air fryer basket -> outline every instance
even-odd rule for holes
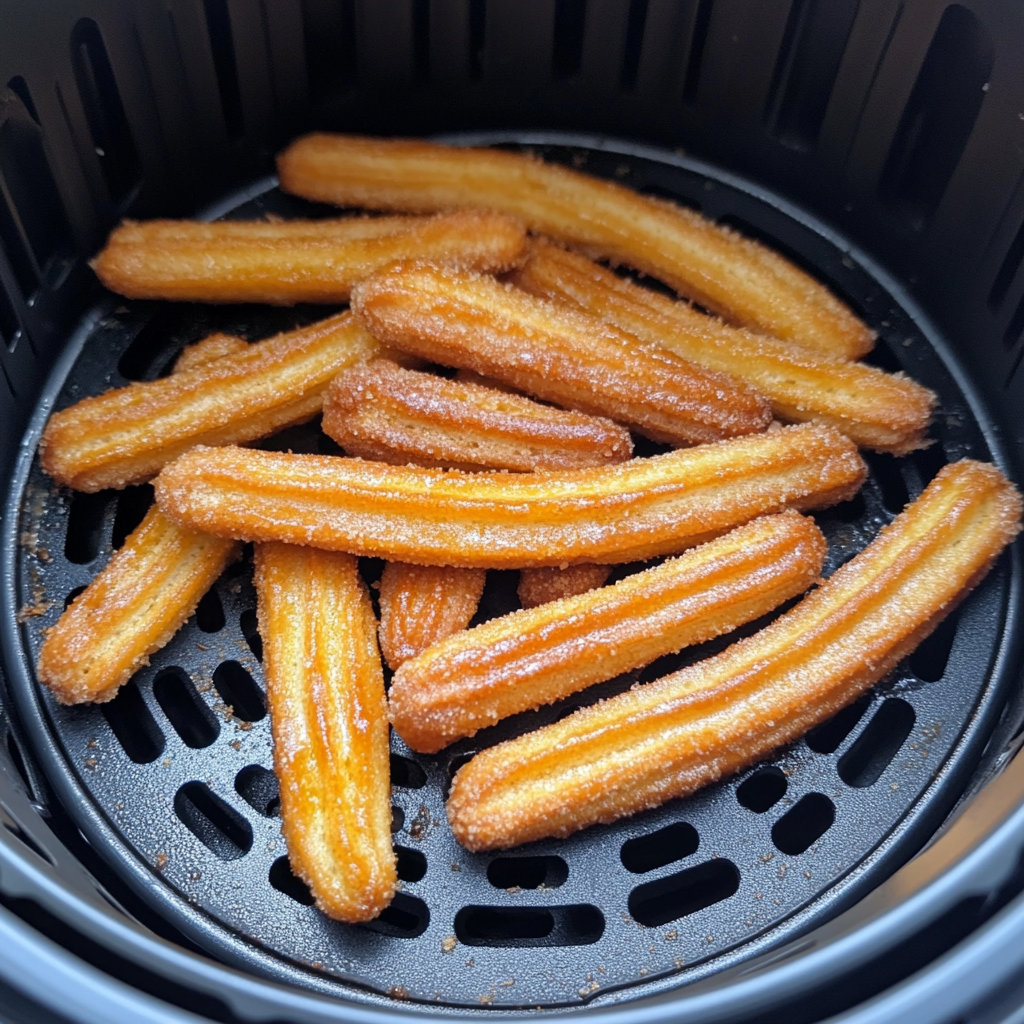
[[[452,142],[518,147],[680,202],[774,245],[832,287],[880,333],[872,362],[917,377],[941,396],[931,448],[907,458],[869,457],[871,479],[859,499],[820,515],[832,569],[858,551],[948,461],[967,456],[996,461],[1022,481],[1019,365],[1024,331],[1024,85],[1013,65],[1024,43],[1024,17],[1014,4],[870,0],[576,0],[153,2],[135,5],[83,2],[4,10],[0,57],[8,86],[0,107],[0,454],[4,467],[0,740],[0,928],[14,951],[0,976],[24,995],[69,1014],[101,1005],[132,1020],[154,1011],[147,992],[216,1019],[317,1019],[547,1010],[702,1020],[818,1020],[903,981],[874,1014],[912,998],[915,1020],[946,1019],[985,996],[995,1007],[1023,957],[998,939],[1017,925],[1024,771],[1014,758],[1024,710],[1019,683],[1019,563],[1011,553],[937,634],[868,697],[757,767],[683,800],[614,825],[496,855],[467,855],[442,823],[445,785],[469,752],[635,681],[633,677],[506,724],[427,759],[393,739],[394,829],[403,889],[380,921],[356,928],[326,920],[290,871],[279,831],[249,563],[229,571],[184,629],[109,706],[63,709],[38,688],[30,669],[43,632],[146,509],[147,488],[84,497],[54,487],[35,462],[35,441],[49,411],[107,387],[164,374],[181,346],[214,328],[259,337],[328,312],[124,302],[100,293],[83,261],[120,215],[317,216],[330,211],[280,194],[271,175],[273,151],[307,128],[438,135]],[[35,981],[44,953],[62,963],[68,994]],[[508,607],[508,574],[493,574],[484,614]],[[312,451],[324,442],[308,427],[267,443]]]

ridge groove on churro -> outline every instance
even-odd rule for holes
[[[392,850],[388,729],[383,679],[376,641],[376,624],[368,594],[352,556],[280,544],[257,545],[255,579],[264,668],[274,741],[274,767],[280,783],[282,826],[293,871],[308,884],[319,908],[331,917],[348,922],[367,921],[379,915],[391,901],[396,885],[395,854]]]
[[[159,505],[175,521],[219,535],[252,540],[279,540],[421,564],[517,568],[585,562],[617,563],[682,551],[755,517],[788,508],[811,510],[852,498],[864,480],[865,466],[852,442],[828,427],[802,425],[594,469],[525,474],[448,472],[329,456],[295,455],[234,448],[195,448],[164,469],[154,484]]]
[[[533,294],[562,302],[605,321],[648,344],[660,345],[699,365],[744,380],[768,398],[777,417],[786,422],[823,422],[838,428],[862,446],[899,455],[923,446],[936,398],[929,390],[901,374],[890,374],[874,367],[812,352],[725,323],[614,274],[582,256],[540,240],[530,242],[526,264],[514,274],[515,284]]]
[[[758,519],[671,560],[600,589],[494,619],[444,640],[405,662],[394,675],[389,696],[392,725],[411,749],[429,754],[514,714],[539,707],[698,643],[730,631],[770,611],[818,581],[827,545],[815,522],[794,512]]]
[[[442,364],[472,370],[559,405],[625,422],[652,439],[678,444],[700,443],[765,430],[772,419],[767,399],[736,378],[702,368],[659,346],[647,345],[596,318],[534,296],[488,276],[462,272],[424,263],[396,264],[355,286],[351,305],[374,336],[389,346]]]
[[[874,334],[822,285],[772,250],[716,225],[699,214],[665,201],[643,196],[619,184],[523,155],[490,149],[454,148],[418,140],[390,140],[314,133],[295,141],[277,157],[281,188],[305,197],[347,206],[418,212],[473,206],[500,210],[518,218],[530,229],[584,249],[594,256],[624,263],[657,277],[686,297],[734,321],[809,348],[853,359],[870,351]]]
[[[391,262],[416,257],[480,271],[508,270],[520,256],[526,236],[521,225],[505,215],[478,210],[463,210],[431,217],[346,218],[329,220],[225,221],[212,222],[178,221],[125,222],[116,229],[91,265],[106,287],[129,298],[221,303],[251,302],[290,305],[300,302],[345,303],[353,284]]]
[[[74,600],[47,635],[38,657],[37,676],[63,704],[109,701],[154,652],[164,646],[192,613],[201,598],[229,564],[240,556],[240,544],[178,526],[153,506],[106,566]]]
[[[616,819],[690,793],[753,762],[836,713],[881,679],[918,645],[984,575],[1020,529],[1021,497],[995,466],[966,460],[944,467],[924,492],[862,551],[797,606],[758,633],[735,644],[717,656],[573,714],[565,720],[482,752],[456,774],[446,809],[458,841],[471,850],[502,848]]]

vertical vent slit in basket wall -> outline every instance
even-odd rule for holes
[[[226,131],[229,138],[240,139],[244,132],[244,125],[241,95],[238,81],[236,59],[230,16],[226,0],[204,0],[205,16]]]
[[[575,77],[580,71],[586,16],[587,0],[555,0],[552,54],[552,75],[555,80],[566,80]]]
[[[798,150],[806,150],[815,146],[859,4],[859,0],[794,0],[786,26],[765,109],[765,120],[770,132],[784,144]]]
[[[698,93],[703,62],[704,51],[709,30],[714,0],[698,0],[693,22],[683,88],[682,98],[685,103],[692,103],[696,101]]]
[[[1013,348],[1021,339],[1024,334],[1024,296],[1023,294],[1003,334],[1003,340],[1004,346],[1008,349]]]
[[[302,14],[309,94],[312,104],[317,105],[336,98],[354,85],[357,79],[357,46],[355,0],[302,0]]]
[[[141,165],[100,30],[93,20],[84,17],[76,24],[71,37],[72,61],[76,83],[91,139],[111,200],[115,205],[122,206],[141,180]]]
[[[1004,300],[1011,284],[1024,261],[1024,223],[1023,221],[1006,253],[993,282],[988,298],[989,309],[996,309]]]
[[[21,332],[20,322],[12,302],[4,289],[0,286],[0,336],[9,351],[14,351]]]
[[[973,13],[958,3],[946,8],[929,48],[892,142],[880,184],[881,197],[915,230],[922,230],[936,209],[966,146],[983,101],[993,62],[993,47],[990,37]]]
[[[636,84],[647,18],[649,0],[630,0],[623,51],[622,67],[620,77],[620,88],[627,92],[632,91]]]

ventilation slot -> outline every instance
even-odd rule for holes
[[[785,796],[788,786],[786,777],[782,771],[775,767],[767,767],[756,772],[741,783],[736,792],[738,802],[744,807],[758,814],[765,813]]]
[[[534,856],[532,857],[502,857],[492,860],[488,866],[487,873],[488,881],[498,889],[552,889],[563,885],[568,876],[568,866],[560,856]]]
[[[847,752],[840,758],[837,768],[839,776],[848,786],[865,789],[875,783],[889,765],[911,732],[915,722],[915,713],[911,705],[901,699],[888,699],[881,705],[868,725]]]
[[[871,695],[865,695],[821,725],[810,731],[805,737],[807,745],[811,750],[821,754],[831,754],[839,747],[859,722],[872,701]]]
[[[738,891],[740,879],[739,871],[731,861],[720,857],[664,878],[638,886],[631,892],[628,902],[629,912],[638,923],[648,927],[655,927],[699,911],[727,899]]]
[[[814,512],[814,518],[820,522],[829,522],[852,523],[857,522],[866,515],[867,507],[862,493],[858,493],[853,498],[826,509]]]
[[[141,180],[141,170],[137,152],[99,28],[92,19],[82,19],[76,25],[71,37],[72,59],[76,82],[96,156],[112,202],[119,207],[127,205],[126,200]]]
[[[787,23],[766,106],[765,119],[771,133],[785,145],[797,150],[808,150],[816,143],[860,0],[794,0]]]
[[[40,126],[41,122],[29,89],[25,80],[21,75],[12,77],[8,83],[8,88],[18,97],[28,113],[36,124]]]
[[[266,709],[263,693],[245,668],[236,661],[228,661],[219,665],[213,674],[213,683],[223,702],[231,708],[235,717],[243,721],[254,722],[262,720],[266,714]]]
[[[548,907],[517,907],[468,906],[459,911],[455,918],[454,928],[457,938],[466,945],[499,947],[564,946],[591,944],[600,940],[604,930],[604,918],[599,909],[591,905],[582,904]]]
[[[863,456],[868,465],[872,477],[879,487],[883,505],[890,512],[896,514],[901,513],[909,500],[909,493],[898,462],[894,456],[872,452],[862,452]]]
[[[184,317],[179,313],[171,312],[150,319],[141,329],[119,359],[117,367],[119,373],[129,381],[152,380],[164,375],[164,368],[169,374],[175,356],[181,347],[181,340],[176,333],[182,329]]]
[[[895,135],[881,180],[881,194],[914,230],[921,230],[937,207],[967,143],[982,103],[993,60],[991,41],[973,13],[958,3],[946,8],[930,46]]]
[[[280,814],[280,792],[278,779],[274,773],[259,765],[250,765],[237,772],[234,785],[235,790],[242,799],[262,816],[270,818]]]
[[[1008,349],[1013,348],[1021,339],[1024,334],[1024,296],[1022,296],[1011,319],[1008,324],[1003,336],[1003,340],[1004,346]]]
[[[89,564],[99,555],[103,538],[106,513],[112,497],[112,491],[103,491],[95,493],[76,492],[72,499],[68,517],[67,533],[65,539],[64,554],[69,561],[76,564]]]
[[[226,131],[229,138],[238,139],[243,135],[244,127],[241,97],[238,83],[236,59],[230,17],[226,0],[204,0],[206,21]]]
[[[411,759],[395,754],[390,754],[390,773],[391,785],[398,788],[417,789],[421,788],[427,783],[427,775],[421,766]]]
[[[552,50],[552,75],[555,80],[566,80],[574,77],[580,72],[586,15],[586,0],[555,0],[553,41]]]
[[[8,351],[14,351],[21,336],[22,330],[20,321],[7,293],[4,289],[0,286],[0,337],[7,347]],[[11,395],[14,396],[14,391],[11,387]]]
[[[64,608],[67,609],[79,595],[83,593],[87,589],[87,585],[81,585],[70,590],[64,599]]]
[[[695,828],[687,823],[675,823],[647,835],[632,839],[623,844],[620,854],[623,865],[632,873],[643,873],[672,863],[696,852],[699,844],[699,837]]]
[[[949,463],[943,446],[939,443],[934,443],[925,448],[912,454],[913,461],[920,474],[922,488],[932,481],[942,467]]]
[[[403,828],[405,821],[405,814],[402,808],[392,804],[391,833],[397,833]]]
[[[469,78],[475,82],[483,77],[486,39],[486,0],[469,0],[468,20],[469,50]]]
[[[134,763],[141,764],[151,763],[161,755],[165,746],[165,738],[144,701],[136,683],[133,679],[122,687],[113,700],[99,705],[103,715],[125,753]]]
[[[649,0],[630,0],[627,22],[620,80],[620,87],[623,91],[630,92],[635,88],[641,55],[648,10]]]
[[[251,651],[258,661],[263,662],[263,650],[262,639],[258,630],[258,617],[255,609],[247,609],[241,613],[239,622],[242,633]]]
[[[772,837],[774,845],[783,853],[791,855],[801,854],[825,834],[834,822],[835,808],[832,802],[824,795],[817,793],[810,793],[805,796],[784,815],[772,828]]]
[[[245,818],[201,782],[185,783],[177,792],[174,801],[174,810],[180,821],[209,849],[221,860],[233,860],[241,858],[251,849],[253,838],[251,827]]]
[[[357,79],[357,62],[355,0],[302,0],[305,51],[310,98],[314,104],[323,103],[338,96],[354,85]]]
[[[997,308],[1003,301],[1024,259],[1024,223],[1022,223],[1005,255],[1004,259],[994,280],[988,298],[988,304],[991,310]]]
[[[150,483],[128,487],[118,493],[117,502],[111,536],[111,547],[116,550],[123,546],[127,538],[142,522],[154,501],[154,490]]]
[[[425,876],[427,869],[427,863],[426,858],[422,852],[403,846],[395,846],[397,876],[402,882],[414,883],[419,881]]]
[[[296,902],[306,906],[314,906],[315,900],[307,884],[293,873],[287,856],[283,856],[276,859],[271,866],[268,877],[269,882],[273,888],[286,895]]]
[[[215,587],[212,587],[200,600],[196,609],[196,622],[201,631],[208,634],[215,633],[223,628],[226,621],[222,603]]]
[[[360,926],[369,930],[395,938],[415,938],[424,932],[429,924],[429,910],[422,900],[399,891],[394,897],[391,904],[374,920]]]
[[[709,30],[714,0],[699,0],[694,19],[684,81],[682,98],[685,103],[694,103],[697,99],[705,49]]]
[[[219,734],[219,725],[213,713],[198,694],[191,680],[181,668],[175,667],[161,671],[154,680],[153,689],[155,698],[177,734],[188,747],[196,749],[205,748],[214,742]]]
[[[443,796],[446,801],[448,799],[455,776],[461,768],[471,760],[480,751],[472,750],[454,756],[449,762],[446,769],[446,778]],[[569,713],[577,709],[574,707],[569,709]]]
[[[919,679],[926,682],[936,682],[944,676],[958,624],[959,613],[955,612],[939,624],[934,631],[913,653],[910,660],[910,668]]]

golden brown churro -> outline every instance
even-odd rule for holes
[[[522,608],[532,608],[548,602],[586,593],[605,584],[612,571],[612,566],[588,563],[562,567],[556,566],[525,569],[521,571],[517,592]]]
[[[145,481],[170,461],[197,444],[231,444],[254,440],[313,417],[320,410],[327,385],[342,368],[373,358],[381,348],[347,311],[316,324],[283,334],[169,377],[135,384],[86,399],[52,416],[44,431],[41,446],[42,467],[58,482],[88,492]]]
[[[788,613],[758,633],[729,647],[722,654],[583,710],[556,724],[481,752],[456,775],[446,810],[457,839],[471,850],[504,848],[547,836],[563,836],[591,824],[607,822],[687,794],[758,759],[834,714],[879,680],[918,645],[980,579],[1020,528],[1021,501],[1017,490],[994,466],[965,460],[944,468],[926,490],[870,545]]]
[[[521,254],[525,238],[521,224],[501,214],[475,210],[424,217],[353,218],[309,221],[223,221],[212,223],[181,221],[126,222],[116,229],[92,265],[105,286],[127,297],[215,303],[256,302],[290,306],[298,302],[337,303],[347,301],[352,284],[395,260],[422,258],[478,271],[498,271],[510,268]]]
[[[593,256],[621,262],[660,279],[680,293],[731,320],[815,350],[853,359],[867,353],[873,344],[873,333],[824,287],[769,248],[716,225],[691,210],[637,194],[626,187],[522,155],[490,149],[451,148],[430,142],[316,134],[295,140],[277,159],[281,188],[300,195],[345,206],[419,212],[470,206],[492,208],[519,218],[528,229],[585,249]]]
[[[211,334],[200,340],[185,347],[175,361],[173,369],[174,373],[184,372],[212,362],[226,355],[235,355],[245,351],[250,344],[244,339],[233,335],[218,332]]]
[[[380,620],[379,635],[381,651],[388,666],[396,670],[402,663],[436,643],[466,628],[476,611],[484,588],[486,574],[484,569],[425,566],[390,561],[385,567],[380,582]]]
[[[793,511],[760,518],[680,556],[627,578],[614,585],[491,620],[440,642],[403,664],[394,676],[389,696],[392,725],[413,750],[431,754],[506,717],[553,702],[592,685],[650,663],[664,655],[718,636],[771,611],[784,601],[803,592],[818,579],[828,545],[813,521]]]
[[[351,305],[374,336],[387,345],[442,364],[466,368],[557,404],[627,423],[651,438],[676,444],[699,443],[764,430],[772,419],[768,402],[747,385],[725,375],[702,369],[659,346],[647,346],[602,321],[535,297],[489,277],[426,264],[397,264],[354,287]]]
[[[293,871],[308,884],[320,909],[331,917],[351,923],[375,918],[391,902],[396,882],[396,863],[392,846],[387,711],[372,608],[354,557],[280,544],[262,544],[255,551],[259,626],[264,646],[264,667],[274,740],[274,767],[280,783],[282,826]]]
[[[165,645],[193,611],[203,595],[240,552],[239,544],[183,528],[171,522],[154,506],[102,570],[64,612],[57,624],[49,630],[38,657],[37,676],[63,704],[110,701],[138,669],[147,664],[150,655]]]
[[[618,463],[630,457],[633,445],[628,430],[606,419],[542,405],[525,397],[502,393],[487,387],[444,379],[435,375],[403,369],[385,360],[343,370],[329,386],[324,403],[323,430],[351,455],[392,463],[451,468],[480,468],[521,470],[571,468]]]
[[[786,343],[725,324],[688,306],[621,278],[584,257],[536,239],[530,244],[528,261],[512,278],[518,286],[534,294],[565,303],[603,320],[649,344],[660,345],[697,364],[744,380],[768,398],[777,417],[786,422],[824,422],[836,427],[864,447],[899,455],[923,446],[936,396],[902,374],[889,374],[877,368],[803,350]]]
[[[155,483],[158,504],[171,518],[197,529],[248,540],[279,540],[421,564],[515,568],[588,562],[616,563],[682,551],[750,519],[786,508],[817,509],[853,497],[863,481],[866,469],[853,443],[829,427],[801,425],[601,468],[528,474],[468,473],[395,466],[340,457],[274,453],[237,448],[195,448],[164,469]]]

